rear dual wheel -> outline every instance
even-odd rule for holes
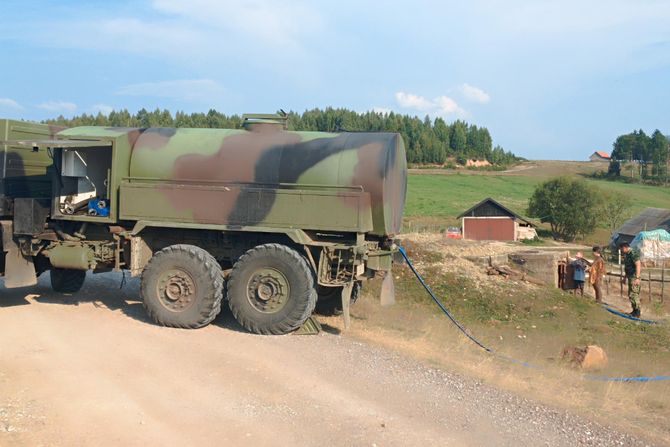
[[[316,302],[316,292],[312,273],[305,259],[295,250],[281,244],[264,244],[247,251],[234,265],[227,283],[227,295],[229,306],[236,320],[247,330],[260,334],[286,334],[298,329],[313,312]],[[198,247],[190,245],[173,245],[154,254],[142,273],[141,294],[146,311],[156,323],[166,326],[185,328],[198,328],[209,324],[220,311],[223,294],[223,280],[220,265],[209,253]]]
[[[299,328],[313,312],[317,297],[312,273],[304,257],[294,250],[281,244],[263,244],[247,251],[234,265],[227,282],[227,297],[229,306],[236,320],[247,330],[260,334],[286,334]]]

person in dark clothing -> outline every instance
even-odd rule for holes
[[[623,282],[628,284],[628,295],[632,308],[631,316],[639,318],[641,314],[640,307],[641,273],[641,264],[639,252],[631,248],[629,244],[624,242],[618,246],[624,255],[624,267],[625,277],[621,279]]]
[[[583,255],[580,251],[575,256],[576,259],[571,263],[573,268],[573,280],[575,284],[575,294],[579,291],[581,296],[584,297],[584,288],[586,268],[587,266],[586,260],[583,259]]]

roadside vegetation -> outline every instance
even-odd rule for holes
[[[547,403],[576,411],[612,425],[659,439],[667,439],[670,434],[670,403],[665,396],[670,394],[670,382],[618,383],[587,380],[582,372],[561,359],[562,348],[569,346],[599,345],[606,351],[610,362],[604,369],[588,372],[599,376],[622,377],[665,375],[670,374],[670,326],[635,323],[612,315],[594,303],[592,298],[581,298],[549,286],[543,286],[497,277],[473,277],[472,270],[445,271],[444,266],[457,260],[440,252],[434,245],[415,241],[410,237],[402,242],[410,257],[438,297],[471,334],[497,353],[516,360],[509,362],[487,353],[465,338],[438,309],[405,264],[394,267],[397,305],[383,308],[379,303],[379,284],[371,284],[351,311],[354,323],[347,335],[384,345],[397,351],[420,358],[441,368],[460,372]],[[341,323],[336,317],[324,320],[327,326],[340,327]],[[519,362],[529,362],[530,368]]]
[[[619,226],[628,215],[632,202],[628,196],[608,193],[596,184],[588,184],[582,179],[571,177],[558,177],[538,184],[529,200],[528,209],[528,215],[549,224],[552,237],[556,240],[571,242],[578,236],[587,237],[594,233],[598,224],[613,231]]]

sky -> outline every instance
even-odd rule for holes
[[[495,143],[529,159],[585,160],[595,150],[609,151],[616,136],[640,128],[651,134],[657,128],[670,135],[670,1],[638,0],[528,0],[412,1],[202,0],[88,1],[62,0],[58,2],[3,0],[0,18],[0,117],[35,120],[122,109],[131,110],[165,108],[173,112],[206,112],[212,108],[227,114],[266,113],[281,109],[301,112],[310,108],[343,107],[361,112],[372,110],[443,118],[449,122],[459,119],[489,128]]]

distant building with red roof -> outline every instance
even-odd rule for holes
[[[609,154],[607,152],[601,151],[596,151],[588,158],[593,162],[609,162],[611,158]]]

